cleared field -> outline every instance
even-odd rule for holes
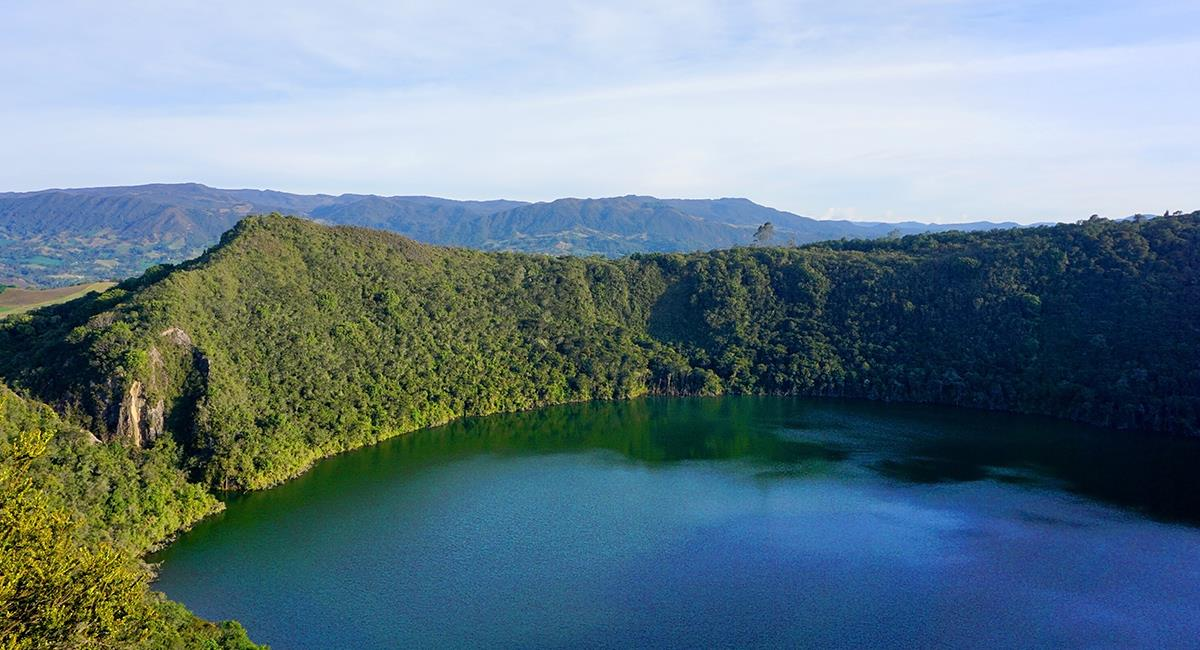
[[[0,318],[13,314],[20,313],[48,305],[64,302],[83,296],[94,291],[103,291],[113,286],[114,282],[96,282],[92,283],[50,289],[32,290],[9,287],[0,292]]]

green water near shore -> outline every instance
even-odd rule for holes
[[[209,619],[238,618],[256,640],[280,648],[494,647],[1063,646],[1179,646],[1200,639],[1200,446],[1195,441],[1131,436],[1052,420],[969,410],[831,400],[727,397],[582,404],[456,422],[324,461],[300,478],[277,489],[231,498],[226,512],[197,526],[151,560],[162,562],[158,588]]]

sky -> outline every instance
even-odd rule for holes
[[[735,196],[812,217],[949,222],[982,219],[1036,222],[1200,209],[1200,1],[1049,0],[617,1],[226,1],[127,2],[0,0],[0,138],[6,153],[0,165],[0,191],[184,181],[298,192],[405,194],[529,200],[635,194],[696,198]]]

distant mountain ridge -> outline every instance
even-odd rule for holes
[[[592,199],[567,198],[537,203],[506,200],[464,201],[422,196],[296,194],[267,190],[213,188],[195,183],[0,192],[0,284],[58,285],[135,275],[153,264],[178,262],[200,254],[245,215],[276,212],[305,217],[327,224],[363,226],[393,231],[428,243],[541,253],[617,256],[635,252],[685,252],[751,244],[757,226],[771,221],[775,231],[771,244],[799,244],[841,238],[877,238],[896,234],[1017,227],[1015,223],[926,224],[915,222],[894,223],[818,220],[759,205],[745,198],[697,199],[664,199],[637,195]]]

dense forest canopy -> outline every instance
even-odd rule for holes
[[[1195,434],[1200,404],[1198,214],[1122,222],[1095,219],[1072,225],[977,233],[946,233],[784,248],[756,247],[692,254],[646,254],[616,260],[483,252],[423,245],[393,234],[275,216],[246,218],[204,257],[178,267],[160,267],[103,294],[7,321],[0,330],[0,376],[62,409],[74,422],[137,447],[177,444],[183,468],[219,488],[261,488],[293,476],[317,458],[449,419],[576,400],[621,398],[641,394],[777,393],[920,401],[1049,414],[1115,427]]]

